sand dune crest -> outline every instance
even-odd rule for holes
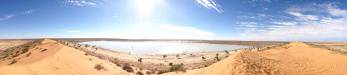
[[[180,74],[193,75],[340,75],[347,74],[347,65],[345,65],[347,62],[347,56],[345,55],[338,54],[332,51],[326,50],[327,49],[316,48],[307,44],[300,42],[292,42],[292,43],[279,47],[273,48],[269,50],[261,51],[245,51],[239,52],[232,56],[228,58],[214,64],[208,67],[196,70],[189,71],[186,73],[182,73]],[[178,74],[176,73],[167,73],[170,74]]]
[[[0,75],[121,75],[128,74],[120,68],[113,64],[109,62],[102,60],[99,59],[92,56],[88,56],[84,55],[84,52],[75,49],[70,47],[65,46],[53,40],[45,39],[44,40],[40,42],[41,43],[34,47],[29,49],[29,51],[14,58],[0,62]],[[104,67],[103,69],[99,70],[93,68],[98,64]],[[10,64],[13,60],[14,60],[18,61],[16,63]]]

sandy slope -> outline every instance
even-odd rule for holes
[[[15,58],[18,62],[14,64],[10,65],[8,64],[12,61],[10,60],[0,62],[0,75],[127,75],[127,73],[120,68],[113,64],[109,62],[90,56],[88,56],[84,55],[84,52],[65,46],[58,43],[56,41],[45,39],[45,40],[41,42],[41,44],[31,49],[27,52]],[[95,65],[98,65],[96,64],[100,64],[106,68],[104,69],[98,70],[94,69]],[[28,56],[26,56],[30,53],[32,53]],[[46,50],[43,49],[48,49]]]
[[[276,75],[347,75],[347,56],[330,51],[325,49],[317,48],[312,47],[304,43],[298,42],[293,42],[289,44],[281,47],[279,47],[264,51],[252,52],[247,51],[236,53],[236,54],[222,61],[205,68],[190,71],[182,74],[191,75],[271,75],[269,74]],[[167,73],[170,74],[178,74],[176,73]],[[178,73],[181,74],[183,73]]]

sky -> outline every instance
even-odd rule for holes
[[[4,39],[13,38],[114,38],[137,39],[197,39],[220,40],[228,40],[285,41],[347,41],[347,0],[29,0],[0,0],[0,38]]]

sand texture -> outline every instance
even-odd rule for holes
[[[29,49],[29,51],[9,60],[5,60],[0,62],[0,75],[128,75],[127,72],[126,72],[112,63],[102,60],[92,56],[88,56],[84,55],[84,52],[75,49],[70,47],[65,46],[56,42],[56,41],[45,39],[36,46],[34,47]],[[98,70],[94,67],[98,64],[100,65],[104,68]],[[13,60],[16,60],[16,62],[12,64]]]
[[[335,52],[320,48],[313,47],[301,42],[293,42],[289,44],[279,47],[273,48],[269,50],[261,51],[244,51],[236,53],[228,58],[205,68],[195,70],[191,70],[185,73],[166,73],[169,75],[179,74],[182,75],[347,75],[347,55],[339,54]]]

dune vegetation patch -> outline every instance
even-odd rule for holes
[[[98,70],[98,71],[102,70],[106,70],[106,68],[100,64],[96,64],[94,67],[94,69]]]
[[[134,72],[134,69],[128,64],[126,64],[122,66],[122,69],[128,72]]]
[[[22,54],[27,53],[30,49],[34,48],[38,43],[39,45],[40,40],[34,40],[36,41],[28,42],[25,44],[9,48],[0,52],[0,59],[1,61],[6,60],[12,59]]]

